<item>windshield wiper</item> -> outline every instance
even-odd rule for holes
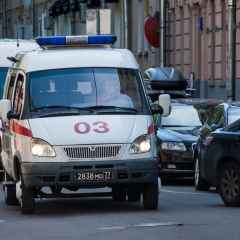
[[[32,109],[33,112],[44,113],[39,116],[39,117],[43,118],[44,117],[64,116],[79,115],[83,112],[88,113],[93,113],[94,111],[90,109],[77,107],[68,106],[54,105],[56,106],[52,105],[54,106],[44,106]],[[55,111],[43,111],[41,110],[57,110]]]
[[[123,113],[131,113],[135,114],[139,111],[136,110],[138,109],[125,107],[111,106],[100,105],[98,106],[94,106],[85,108],[88,109],[98,111],[100,110],[100,113],[120,113],[118,112]]]
[[[44,106],[32,109],[33,112],[39,112],[44,113],[40,110],[49,110],[49,109],[53,110],[57,110],[58,111],[43,112],[46,113],[40,116],[41,117],[59,116],[62,115],[64,116],[69,115],[78,115],[83,112],[92,113],[90,114],[103,113],[113,113],[117,114],[121,113],[136,114],[137,112],[137,110],[133,108],[129,108],[112,106],[101,106],[81,107],[76,107],[68,106],[55,105],[51,106]]]
[[[195,128],[200,127],[202,126],[197,126],[183,125],[163,125],[161,126],[165,128],[168,127],[190,127]]]
[[[81,111],[90,111],[92,110],[84,107],[84,108],[79,107],[67,106],[62,105],[64,106],[58,105],[53,105],[51,106],[45,106],[34,108],[33,107],[32,111],[38,111],[52,109],[58,109],[58,110],[60,109],[67,110],[65,109],[70,110],[77,110],[78,112]]]

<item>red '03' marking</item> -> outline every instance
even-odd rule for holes
[[[75,124],[74,127],[75,132],[77,132],[79,134],[86,134],[90,132],[91,131],[98,133],[106,133],[110,131],[108,124],[108,123],[102,121],[96,122],[92,123],[92,128],[91,125],[85,122],[80,122]]]
[[[14,121],[11,121],[10,126],[11,130],[17,134],[29,137],[32,137],[32,133],[31,130],[30,130],[16,122],[17,121],[12,120]]]

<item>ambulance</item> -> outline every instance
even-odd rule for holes
[[[3,93],[3,89],[6,77],[9,69],[13,63],[10,59],[12,59],[11,57],[16,55],[18,52],[22,52],[29,51],[39,48],[39,47],[35,41],[31,40],[27,40],[7,39],[1,39],[0,42],[0,92],[0,98],[2,98]],[[0,161],[0,181],[2,180],[2,176],[3,172],[1,160]],[[0,137],[0,149],[1,147],[1,135]]]
[[[23,214],[34,213],[36,198],[53,198],[88,196],[111,195],[113,200],[118,201],[142,202],[144,209],[157,209],[159,192],[156,143],[152,113],[159,113],[165,116],[169,114],[170,108],[170,98],[167,94],[159,96],[159,103],[150,105],[147,99],[138,65],[133,55],[129,50],[111,48],[117,38],[112,35],[93,35],[89,36],[67,36],[39,37],[35,39],[42,49],[15,56],[15,63],[9,72],[4,88],[3,98],[0,102],[0,114],[3,126],[3,145],[1,154],[5,173],[4,188],[5,201],[7,205],[19,204]],[[93,189],[107,187],[112,191],[102,193]],[[92,189],[92,193],[83,192],[85,188]]]

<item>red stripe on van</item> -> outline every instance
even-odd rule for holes
[[[30,130],[16,122],[17,121],[11,121],[11,130],[17,134],[29,137],[32,137],[32,133],[31,130]]]

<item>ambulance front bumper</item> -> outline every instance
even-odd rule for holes
[[[97,161],[71,162],[66,163],[62,162],[55,162],[51,163],[47,162],[36,163],[23,162],[21,166],[23,180],[25,185],[28,187],[59,186],[66,187],[94,187],[111,186],[115,184],[125,184],[154,182],[157,181],[158,175],[157,159],[135,159],[132,160]]]

